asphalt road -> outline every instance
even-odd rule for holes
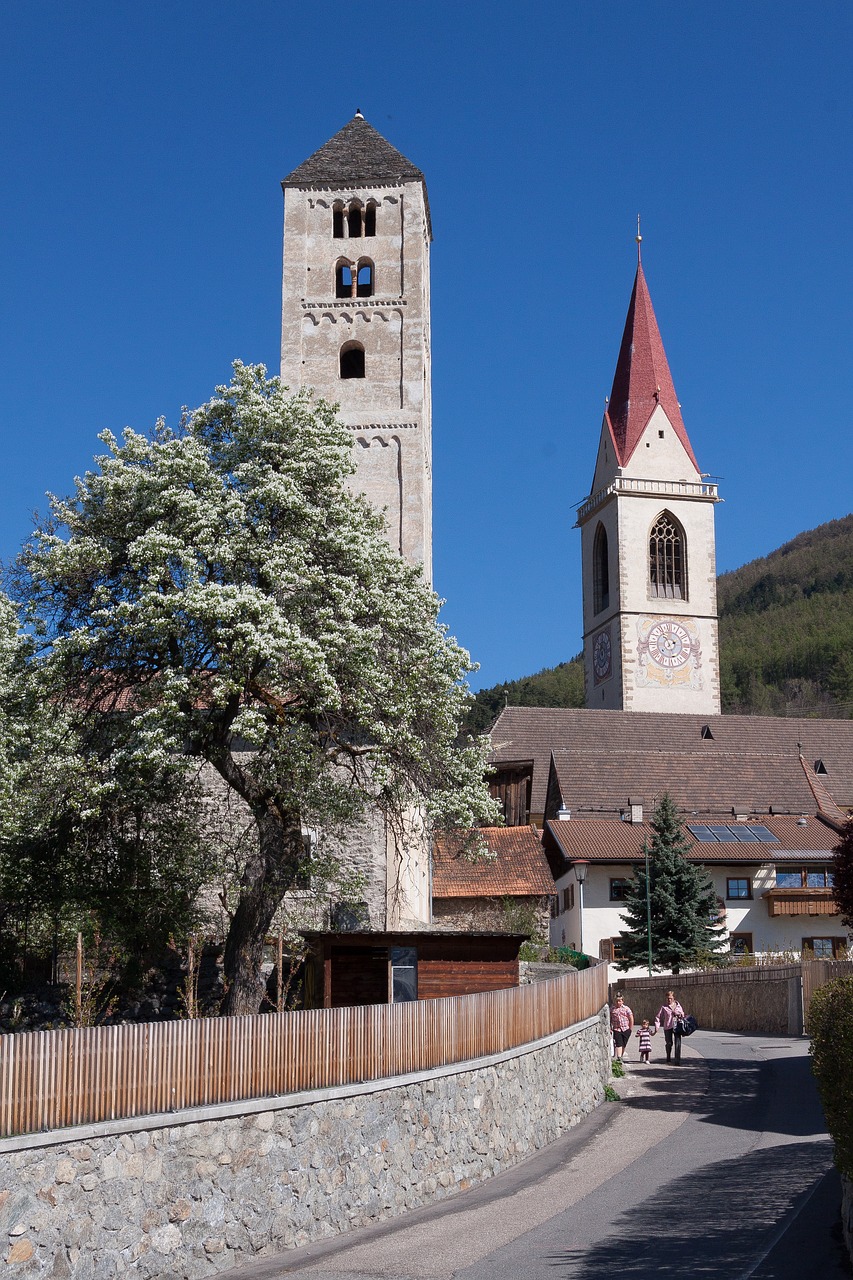
[[[615,1082],[623,1100],[604,1106],[585,1122],[521,1166],[473,1190],[381,1225],[254,1263],[230,1274],[249,1280],[524,1280],[775,1280],[850,1280],[851,1272],[841,1242],[838,1210],[840,1190],[803,1040],[699,1032],[689,1044],[683,1066],[629,1064],[627,1080]]]

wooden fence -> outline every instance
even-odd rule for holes
[[[809,1032],[809,1014],[812,995],[817,989],[833,979],[840,977],[853,978],[853,960],[815,960],[802,963],[803,1007],[805,1031]]]
[[[597,1013],[607,1001],[607,966],[600,964],[544,982],[498,991],[394,1005],[376,1005],[240,1017],[44,1031],[0,1036],[0,1138],[82,1124],[368,1081],[448,1065],[515,1048],[565,1028]]]

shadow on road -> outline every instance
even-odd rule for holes
[[[696,1071],[696,1060],[687,1061],[680,1069],[661,1065],[659,1078],[644,1078],[644,1095],[624,1100],[627,1109],[646,1110],[692,1109],[696,1120],[738,1129],[805,1137],[824,1132],[825,1126],[808,1057],[741,1060],[708,1056],[703,1060],[711,1073],[710,1086],[705,1090],[704,1072]],[[797,1098],[797,1105],[793,1107],[781,1100]],[[655,1067],[641,1069],[652,1073]]]
[[[551,1255],[548,1260],[556,1274],[579,1280],[650,1280],[665,1275],[668,1280],[691,1280],[737,1274],[769,1241],[802,1196],[825,1174],[832,1158],[829,1143],[816,1141],[763,1149],[734,1160],[718,1162],[665,1184],[649,1199],[615,1219],[606,1240],[588,1249]]]

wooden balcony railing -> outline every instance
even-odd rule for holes
[[[800,915],[809,916],[821,916],[838,914],[838,909],[833,897],[833,890],[828,887],[814,888],[795,887],[791,888],[773,888],[766,891],[761,895],[767,904],[768,913],[771,917]]]

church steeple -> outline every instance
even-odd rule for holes
[[[577,523],[582,533],[586,699],[588,706],[609,709],[717,714],[720,710],[714,536],[714,505],[718,500],[716,486],[700,473],[684,423],[639,255],[638,263],[609,403],[604,415],[591,495],[579,506]]]
[[[698,466],[683,421],[681,411],[641,262],[638,254],[638,264],[613,382],[607,413],[619,464],[622,468],[628,464],[657,406],[662,406],[672,427],[698,472]]]

